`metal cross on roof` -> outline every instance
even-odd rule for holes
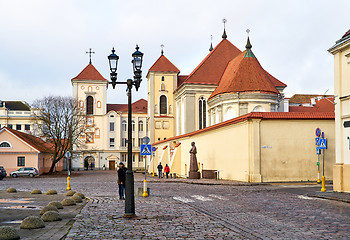
[[[92,54],[95,54],[95,51],[94,53],[90,47],[88,52],[85,53],[88,54],[89,54],[89,59],[90,59],[89,63],[92,64],[91,57]]]
[[[164,53],[164,45],[162,44],[160,45],[161,49],[161,55],[165,54]]]
[[[225,31],[225,26],[227,21],[226,18],[223,18],[222,22],[224,23],[224,31],[222,37],[224,39],[228,38],[227,37],[226,30]]]

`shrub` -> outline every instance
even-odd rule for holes
[[[49,206],[53,206],[57,208],[58,209],[63,209],[63,204],[62,206],[61,202],[55,201],[53,202],[51,202],[47,205]]]
[[[55,207],[51,205],[49,205],[45,206],[45,207],[41,209],[40,214],[41,215],[43,215],[45,212],[50,211],[54,211],[58,212],[58,209]]]
[[[7,189],[7,192],[10,193],[15,193],[18,191],[14,188],[11,187]]]
[[[41,190],[37,189],[35,189],[30,193],[33,194],[42,194]]]
[[[48,190],[46,194],[49,195],[53,195],[57,194],[57,191],[53,189],[49,189],[51,190]]]
[[[82,202],[82,198],[78,195],[75,195],[75,193],[72,197],[73,200],[77,203],[81,203]]]
[[[73,196],[76,192],[72,190],[69,190],[66,194],[66,196]]]
[[[20,239],[20,238],[16,229],[12,227],[8,226],[3,226],[1,227],[0,228],[0,240],[13,240]]]
[[[69,206],[76,205],[76,202],[71,198],[67,198],[65,199],[61,202],[63,206]]]
[[[24,219],[20,225],[20,228],[23,229],[34,229],[41,228],[45,227],[45,225],[43,221],[40,217],[34,216],[29,216]]]
[[[48,222],[59,221],[63,219],[61,218],[59,213],[55,211],[48,211],[44,213],[41,218],[44,222]]]

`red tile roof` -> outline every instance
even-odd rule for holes
[[[341,37],[343,38],[349,35],[350,35],[350,29]]]
[[[163,55],[161,55],[151,67],[149,70],[150,73],[150,71],[159,72],[174,72],[178,73],[181,71],[172,63]]]
[[[223,39],[204,59],[192,72],[188,77],[183,83],[189,83],[212,84],[218,84],[223,73],[229,61],[239,55],[241,51],[229,41],[227,39]],[[180,85],[177,86],[180,87]]]
[[[178,75],[177,86],[180,86],[188,77],[188,75]]]
[[[273,94],[278,94],[279,92],[274,85],[266,71],[262,68],[259,62],[255,56],[251,57],[247,57],[247,52],[252,50],[248,50],[243,52],[229,63],[220,81],[219,86],[215,89],[210,98],[220,94],[242,92],[261,92]]]
[[[147,113],[147,100],[143,99],[140,99],[132,104],[132,112],[135,113]],[[107,112],[112,111],[121,112],[123,113],[128,112],[128,104],[107,104]]]
[[[71,80],[99,80],[106,81],[108,80],[104,78],[92,64],[88,64],[76,77]]]
[[[218,124],[189,133],[183,135],[177,136],[153,143],[155,145],[166,142],[175,140],[181,138],[193,136],[198,134],[216,129],[231,125],[251,119],[275,120],[281,120],[279,119],[290,120],[335,120],[335,115],[333,111],[333,113],[315,112],[314,113],[306,112],[290,113],[292,112],[251,112],[251,113],[232,119],[226,121]]]
[[[265,71],[273,84],[274,84],[275,87],[287,87],[287,85],[279,80],[273,76],[268,72],[265,70]]]
[[[1,131],[5,129],[6,130],[13,134],[31,146],[41,152],[46,153],[52,153],[54,149],[54,144],[47,142],[43,141],[42,139],[29,134],[24,133],[7,127],[3,127],[1,130]]]
[[[325,95],[307,94],[295,94],[289,99],[289,103],[294,104],[303,104],[307,103],[311,104],[311,98],[321,97],[334,98],[334,96],[332,95]]]
[[[335,108],[334,102],[334,98],[325,98],[317,101],[315,106],[290,106],[289,109],[290,112],[334,112]]]

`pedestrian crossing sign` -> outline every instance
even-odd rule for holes
[[[327,149],[327,139],[321,139],[320,142],[319,148],[322,149]]]
[[[141,144],[141,155],[145,156],[150,155],[151,155],[151,144]]]

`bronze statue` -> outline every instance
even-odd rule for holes
[[[195,142],[192,142],[191,145],[192,147],[190,151],[189,150],[190,156],[190,161],[189,178],[192,179],[199,179],[200,177],[200,173],[198,171],[198,166],[196,154],[197,154],[197,150],[195,144]]]

